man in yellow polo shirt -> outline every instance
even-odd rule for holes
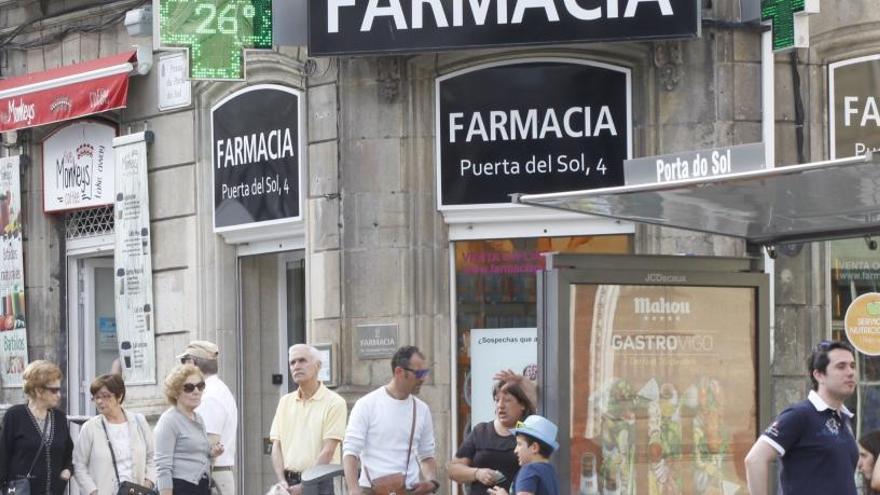
[[[280,400],[271,426],[270,437],[272,441],[272,465],[279,483],[292,495],[301,495],[301,476],[304,471],[316,465],[334,463],[340,463],[340,443],[345,435],[347,407],[343,398],[323,385],[317,378],[321,365],[320,354],[313,346],[297,344],[289,348],[289,364],[291,377],[298,386],[297,390],[283,396]],[[327,480],[319,486],[320,495],[333,495],[333,480]]]

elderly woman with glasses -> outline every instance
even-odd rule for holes
[[[73,446],[65,413],[57,408],[61,399],[61,385],[62,373],[55,363],[37,359],[23,371],[24,391],[27,396],[27,403],[11,407],[4,416],[0,436],[0,487],[7,489],[17,488],[20,492],[24,490],[20,485],[29,483],[30,493],[34,495],[59,495],[64,493],[72,472],[72,456]]]
[[[154,486],[156,475],[153,459],[154,444],[152,431],[143,415],[126,411],[122,405],[126,392],[122,376],[115,374],[105,374],[96,378],[90,385],[90,392],[99,414],[89,420],[82,426],[74,452],[73,460],[75,477],[82,493],[89,495],[116,495],[120,483],[127,481],[150,488]]]
[[[182,364],[173,368],[166,378],[164,384],[164,391],[167,399],[173,406],[162,414],[155,429],[156,443],[155,461],[158,474],[157,487],[162,495],[210,495],[210,484],[211,460],[222,453],[223,447],[219,443],[212,447],[208,439],[204,422],[195,410],[201,402],[201,397],[206,385],[203,373],[192,364]]]

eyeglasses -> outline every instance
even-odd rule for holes
[[[204,381],[202,381],[195,384],[191,383],[183,383],[183,391],[187,393],[192,393],[197,387],[199,391],[204,391],[206,384]]]
[[[187,355],[180,358],[180,363],[183,364],[187,364],[187,362],[193,360],[193,358],[192,357]]]
[[[42,387],[44,391],[45,390],[53,394],[59,394],[60,396],[61,391],[61,387],[51,387],[45,386],[47,387]]]
[[[414,374],[417,379],[422,379],[426,377],[430,372],[429,368],[417,370],[411,369],[407,367],[401,367],[401,368]]]

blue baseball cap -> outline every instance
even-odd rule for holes
[[[523,434],[541,441],[550,446],[554,451],[558,449],[559,445],[556,439],[558,430],[558,427],[552,422],[540,415],[530,415],[523,422],[518,422],[515,428],[510,431],[514,434]]]

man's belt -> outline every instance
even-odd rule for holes
[[[211,470],[217,472],[222,471],[231,471],[233,470],[233,466],[213,466]]]

